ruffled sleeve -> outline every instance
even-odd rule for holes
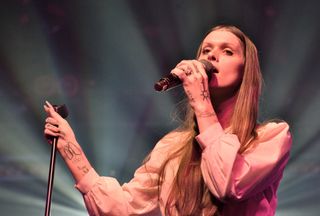
[[[214,195],[221,200],[226,199],[244,199],[264,190],[268,186],[281,178],[285,166],[289,158],[289,153],[291,146],[291,137],[289,131],[289,126],[284,122],[279,123],[269,123],[258,129],[258,138],[255,140],[256,144],[254,148],[242,154],[237,153],[240,147],[240,143],[236,135],[225,133],[218,122],[196,137],[199,144],[203,148],[201,166],[201,170],[206,184]]]

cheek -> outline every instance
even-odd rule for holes
[[[237,67],[237,69],[234,74],[233,81],[233,82],[235,86],[239,86],[242,82],[243,76],[243,72],[242,67]]]
[[[246,64],[242,63],[238,66],[239,75],[241,78],[241,82],[242,80],[244,75],[245,65]]]
[[[242,81],[242,77],[241,73],[237,72],[233,72],[235,73],[231,73],[227,76],[223,78],[225,82],[226,85],[236,86],[240,84]]]
[[[243,75],[243,65],[241,64],[231,64],[226,68],[225,73],[221,73],[218,77],[221,84],[222,85],[226,85],[226,86],[230,85],[235,86],[239,85],[242,81]]]
[[[230,74],[233,74],[234,76],[240,78],[238,79],[242,79],[244,69],[244,65],[243,61],[237,60],[239,61],[235,61],[231,63],[229,63],[229,70]]]
[[[243,69],[244,67],[242,61],[230,61],[228,58],[228,61],[221,61],[220,64],[220,70],[218,74],[214,74],[212,78],[209,83],[210,88],[211,87],[229,87],[233,88],[240,85],[242,81],[243,75]]]

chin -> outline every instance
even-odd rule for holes
[[[210,93],[212,96],[216,96],[227,97],[225,98],[231,97],[237,94],[239,90],[239,86],[217,86],[211,86],[210,84],[209,89]]]

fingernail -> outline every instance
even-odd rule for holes
[[[49,107],[53,107],[52,106],[47,100],[46,103]]]

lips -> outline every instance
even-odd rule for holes
[[[215,62],[214,62],[208,60],[204,60],[207,61],[209,63],[210,67],[209,66],[210,71],[209,69],[208,72],[213,73],[219,73],[219,72],[217,68],[213,63],[217,63]]]

